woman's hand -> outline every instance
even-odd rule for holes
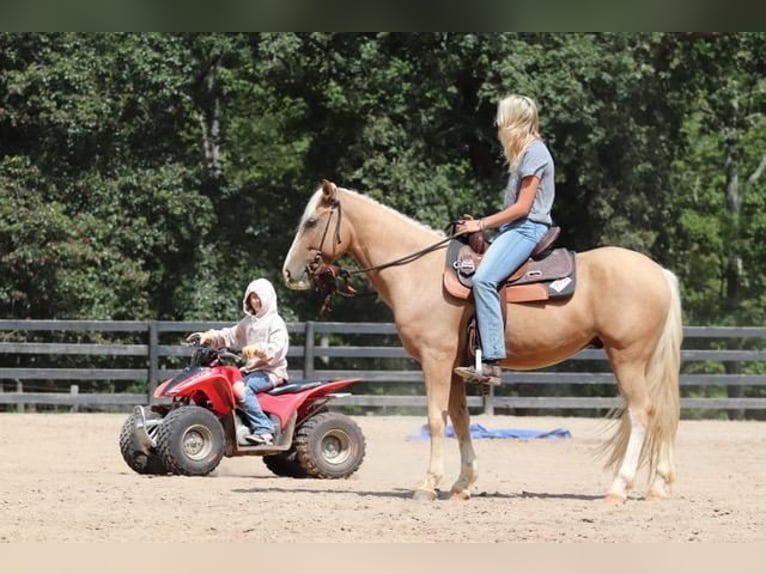
[[[468,234],[483,231],[484,229],[484,223],[483,219],[474,219],[472,215],[464,214],[463,219],[457,220],[455,227],[455,232],[458,234]]]

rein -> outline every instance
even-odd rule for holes
[[[324,262],[322,249],[328,234],[333,212],[337,206],[337,218],[334,233],[336,246],[341,242],[340,231],[342,212],[340,201],[336,199],[332,204],[330,209],[331,213],[327,220],[320,245],[312,263],[307,265],[307,272],[311,280],[315,292],[319,293],[322,298],[320,315],[332,309],[332,298],[336,293],[344,297],[352,297],[360,295],[371,295],[375,292],[359,293],[350,283],[351,276],[364,274],[373,271],[377,271],[392,267],[405,265],[414,261],[425,255],[438,249],[451,240],[462,235],[453,233],[433,244],[414,252],[385,263],[362,268],[350,269],[345,269],[336,264]]]

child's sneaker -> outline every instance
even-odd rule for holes
[[[273,435],[270,433],[253,433],[244,437],[248,442],[256,445],[260,445],[269,446],[273,445]]]

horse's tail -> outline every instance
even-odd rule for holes
[[[659,469],[668,485],[672,483],[675,477],[673,449],[680,416],[680,400],[679,383],[681,346],[683,334],[681,302],[677,277],[669,270],[663,269],[671,294],[671,300],[662,333],[646,368],[646,377],[652,409],[646,436],[639,460],[639,466],[645,462],[649,463],[650,482]],[[627,417],[627,413],[623,411],[617,432],[607,446],[612,446],[607,466],[616,466],[624,458],[630,433],[630,423]],[[660,461],[665,463],[667,468],[657,468]]]
[[[671,291],[671,301],[663,332],[649,363],[646,376],[653,407],[641,460],[648,460],[651,478],[656,473],[658,461],[666,460],[669,468],[661,470],[667,483],[671,484],[675,477],[673,449],[680,416],[680,400],[679,383],[681,347],[683,337],[682,316],[678,279],[670,270],[663,269]]]

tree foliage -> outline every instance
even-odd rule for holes
[[[682,282],[687,324],[762,324],[766,309],[764,265],[766,140],[764,125],[764,33],[711,34],[526,34],[388,33],[124,34],[0,34],[0,304],[5,317],[88,318],[236,319],[242,289],[256,275],[274,280],[287,318],[316,318],[316,299],[282,289],[279,272],[304,203],[323,177],[362,191],[437,229],[464,213],[485,214],[499,207],[506,174],[493,123],[496,101],[510,91],[530,94],[540,103],[542,131],[556,158],[558,192],[553,216],[564,230],[563,242],[579,251],[611,243],[643,251],[678,273]],[[360,299],[338,303],[333,319],[390,319],[383,304]]]

